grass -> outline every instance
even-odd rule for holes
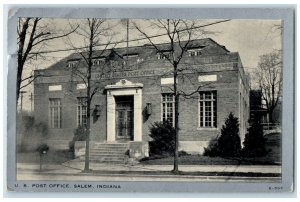
[[[199,155],[185,155],[179,157],[179,164],[182,165],[279,165],[267,157],[253,158],[229,158],[215,157],[211,157]],[[172,165],[173,163],[174,157],[158,156],[153,156],[155,157],[150,157],[142,159],[140,163],[144,165]]]
[[[48,153],[42,156],[42,160],[44,164],[57,164],[57,165],[70,160],[74,158],[73,157],[72,153],[67,150],[59,150],[57,151],[48,151]],[[17,163],[27,163],[38,164],[40,161],[40,154],[37,152],[29,151],[27,152],[18,152],[17,155]]]

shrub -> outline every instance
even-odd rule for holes
[[[242,155],[245,157],[258,157],[266,155],[267,152],[265,146],[265,140],[263,132],[263,127],[259,121],[258,120],[254,120],[251,126],[247,129],[248,131],[246,135],[245,134],[245,139],[243,143],[244,147],[242,150]]]
[[[225,125],[223,125],[221,131],[221,135],[219,138],[215,138],[211,140],[207,148],[204,149],[204,155],[210,156],[233,157],[240,156],[241,150],[241,142],[239,134],[239,126],[238,119],[239,118],[235,117],[231,112],[228,117],[225,121]]]
[[[72,151],[73,153],[75,144],[76,141],[85,141],[87,136],[87,131],[85,127],[83,126],[78,126],[78,128],[74,130],[74,136],[72,140],[72,141],[69,142],[69,147],[70,151]]]
[[[18,147],[19,151],[34,151],[40,145],[46,142],[48,135],[48,128],[47,124],[40,122],[36,122],[33,116],[25,113],[23,114],[18,114],[17,133],[18,131]]]
[[[157,155],[173,155],[173,154],[175,150],[175,129],[171,124],[167,123],[160,122],[156,122],[150,126],[150,136],[153,140],[149,142],[149,154],[150,156]]]
[[[204,148],[204,152],[203,154],[204,156],[208,156],[213,157],[220,156],[220,151],[218,147],[218,137],[214,137],[216,138],[213,138],[210,140],[207,148]]]
[[[220,139],[219,137],[218,142],[218,147],[220,150],[220,155],[224,157],[235,157],[240,155],[241,151],[241,142],[239,134],[239,126],[238,119],[239,118],[235,117],[231,112],[225,122],[225,125],[222,126]]]
[[[190,156],[190,154],[183,150],[181,151],[179,151],[178,154],[180,156]]]

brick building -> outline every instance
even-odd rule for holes
[[[112,147],[119,143],[129,150],[131,155],[138,157],[148,156],[149,126],[156,121],[168,120],[173,124],[174,114],[174,100],[171,89],[174,80],[172,76],[172,67],[161,53],[167,53],[169,44],[159,44],[159,53],[152,45],[147,45],[125,48],[119,48],[95,52],[93,61],[94,67],[92,79],[101,83],[100,91],[94,96],[92,104],[93,113],[91,128],[91,142],[92,148],[106,144]],[[246,132],[249,116],[249,79],[245,73],[238,53],[230,52],[210,38],[191,41],[180,63],[180,67],[186,67],[185,74],[178,77],[178,88],[186,93],[195,91],[200,85],[199,92],[189,99],[181,97],[179,107],[180,146],[179,150],[183,150],[189,153],[202,153],[209,140],[219,134],[226,118],[230,112],[239,117],[241,139],[243,139]],[[43,122],[49,126],[49,133],[48,144],[53,147],[60,148],[66,148],[73,137],[73,132],[78,126],[86,123],[86,107],[82,104],[86,93],[86,86],[79,77],[72,73],[71,68],[83,66],[82,58],[79,53],[74,53],[46,69],[35,71],[35,74],[45,75],[36,80],[34,84],[35,101],[34,106],[34,115],[36,120]]]

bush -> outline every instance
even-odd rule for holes
[[[153,140],[149,142],[149,154],[150,156],[157,155],[173,155],[175,150],[175,129],[171,124],[167,123],[160,122],[156,122],[150,126],[150,136]]]
[[[218,137],[216,137],[210,140],[207,148],[204,148],[204,152],[203,154],[204,156],[208,156],[213,157],[220,156],[220,151],[218,147]]]
[[[213,156],[230,157],[235,157],[240,156],[241,152],[241,142],[239,134],[239,126],[238,119],[239,118],[235,117],[231,112],[228,117],[225,121],[225,125],[222,126],[221,133],[221,137],[217,138],[211,140],[208,147],[204,149],[204,155],[210,156],[215,157]]]
[[[192,155],[186,152],[187,151],[181,150],[183,151],[179,151],[178,154],[180,156],[188,156]]]
[[[76,140],[77,141],[85,141],[87,136],[87,131],[85,127],[83,126],[78,126],[78,128],[74,130],[74,136],[72,140],[72,141],[69,142],[69,147],[70,151],[74,152],[74,148]]]
[[[33,116],[25,113],[23,114],[18,114],[17,132],[18,134],[17,138],[18,138],[17,142],[19,151],[35,151],[38,146],[46,142],[48,135],[48,128],[47,124],[40,122],[36,122]]]
[[[233,115],[231,112],[225,122],[225,127],[223,124],[221,131],[221,135],[219,139],[218,140],[218,146],[220,150],[221,154],[221,156],[226,157],[233,157],[240,156],[241,150],[241,142],[239,134],[239,127],[238,118]]]
[[[259,121],[255,119],[251,126],[247,129],[248,131],[245,137],[245,139],[243,143],[244,147],[242,150],[242,155],[245,157],[260,157],[266,155],[267,152],[265,146],[265,140],[263,132],[263,127]]]

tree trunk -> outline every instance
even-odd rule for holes
[[[269,109],[268,118],[269,116],[269,121],[270,123],[274,123],[273,115],[274,109]]]
[[[174,111],[175,115],[174,118],[175,136],[175,142],[174,159],[174,165],[173,172],[174,174],[178,174],[179,171],[178,166],[178,160],[179,154],[178,156],[179,139],[178,135],[179,129],[179,113],[178,109],[179,103],[179,96],[177,90],[177,64],[175,64],[173,65],[174,69],[174,75],[173,73],[174,79],[174,89],[175,103],[175,107]]]
[[[85,160],[85,165],[83,173],[84,172],[88,172],[90,171],[89,164],[89,159],[90,143],[89,145],[90,141],[90,116],[88,112],[87,113],[88,113],[87,118],[87,124],[86,128],[87,132],[86,135],[87,133],[86,141],[86,145]],[[90,107],[88,103],[87,110],[88,111],[90,110]]]
[[[20,91],[22,76],[22,68],[24,67],[20,67],[19,61],[18,63],[18,68],[17,77],[16,92],[16,105],[18,105],[18,100],[20,95]]]
[[[91,117],[90,119],[91,105],[91,84],[90,86],[91,78],[92,60],[93,49],[94,31],[94,19],[92,19],[92,22],[90,26],[90,33],[89,45],[88,60],[87,79],[87,123],[86,130],[87,128],[86,146],[85,159],[85,163],[84,172],[90,172],[89,163],[89,157],[90,139],[90,123]]]
[[[179,139],[179,116],[178,118],[179,114],[178,111],[179,101],[179,97],[176,93],[175,98],[175,115],[174,119],[175,123],[175,143],[174,160],[174,166],[173,170],[174,174],[178,174],[179,171],[178,166],[179,162],[178,164],[179,153],[178,155]]]

